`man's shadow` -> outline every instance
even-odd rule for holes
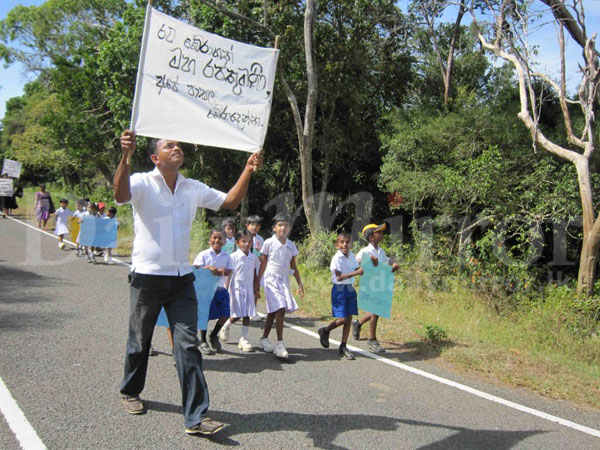
[[[212,442],[229,446],[237,446],[242,445],[232,437],[246,434],[273,433],[284,431],[303,432],[311,439],[314,448],[345,450],[351,447],[344,447],[333,443],[339,435],[351,431],[387,432],[397,431],[400,425],[442,429],[452,433],[435,442],[419,447],[426,450],[469,449],[483,449],[508,450],[530,436],[549,432],[544,430],[510,431],[470,429],[462,427],[375,415],[349,414],[309,414],[275,411],[263,413],[247,414],[210,410],[210,417],[230,425],[210,438]],[[148,410],[178,414],[182,412],[179,406],[146,400],[145,403]],[[376,447],[376,442],[370,442]]]

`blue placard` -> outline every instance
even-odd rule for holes
[[[392,272],[392,267],[388,264],[379,263],[377,267],[373,266],[372,262],[366,253],[362,258],[361,265],[365,273],[361,276],[358,297],[358,304],[360,309],[377,315],[386,318],[390,319],[394,285],[394,275]]]
[[[83,216],[80,231],[80,244],[83,246],[90,246],[104,248],[117,248],[117,229],[118,223],[116,218],[102,218],[90,216]]]
[[[198,320],[197,324],[198,330],[207,330],[210,305],[216,291],[220,277],[212,274],[209,269],[201,268],[192,267],[195,278],[194,285],[198,303]],[[165,327],[169,326],[166,314],[164,308],[162,308],[156,325]]]
[[[223,251],[231,255],[235,250],[235,245],[234,241],[227,240],[225,245],[222,248]]]

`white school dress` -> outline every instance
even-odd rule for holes
[[[231,316],[236,318],[243,317],[252,317],[256,315],[254,288],[254,283],[255,271],[259,264],[258,258],[251,252],[246,256],[241,249],[237,249],[231,256],[233,267],[229,288]]]
[[[267,308],[267,312],[270,313],[277,311],[282,308],[286,308],[286,312],[290,313],[298,309],[298,305],[291,293],[289,277],[295,272],[290,269],[290,262],[292,257],[298,255],[298,251],[294,243],[287,238],[284,245],[274,236],[265,241],[261,251],[261,253],[268,256],[267,265],[264,275],[264,289]]]
[[[69,233],[68,224],[68,219],[73,213],[67,208],[63,208],[61,207],[56,210],[56,225],[54,233],[56,235],[63,235]]]

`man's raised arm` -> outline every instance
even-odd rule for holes
[[[262,166],[263,160],[262,152],[258,152],[252,154],[248,159],[245,167],[237,182],[228,192],[226,198],[221,207],[224,209],[233,209],[237,208],[246,194],[253,172]]]
[[[114,187],[114,197],[117,203],[126,203],[131,200],[130,181],[130,167],[128,161],[128,156],[135,151],[136,147],[135,134],[127,129],[121,136],[120,141],[123,153],[119,164],[115,173],[113,181]]]

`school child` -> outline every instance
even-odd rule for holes
[[[225,230],[226,240],[223,250],[228,252],[230,255],[234,253],[236,249],[236,238],[235,240],[236,229],[235,220],[231,217],[226,217],[221,223],[221,227]]]
[[[98,205],[98,209],[97,216],[101,218],[102,218],[106,217],[107,213],[106,215],[105,209],[106,207],[105,202],[98,202],[97,207]]]
[[[237,250],[231,256],[232,264],[233,268],[231,276],[227,278],[225,286],[228,290],[230,298],[230,317],[224,324],[219,333],[219,339],[223,342],[229,341],[229,334],[230,326],[242,317],[242,329],[241,336],[238,343],[238,348],[246,352],[250,352],[255,351],[253,347],[248,341],[248,334],[250,321],[250,317],[256,315],[255,302],[255,297],[259,295],[259,290],[258,277],[256,273],[256,268],[259,267],[259,259],[251,252],[252,242],[252,235],[246,230],[240,230],[236,235]]]
[[[68,199],[60,199],[60,207],[56,210],[55,214],[56,220],[56,224],[54,234],[58,236],[58,247],[60,250],[64,250],[66,245],[63,241],[64,235],[69,233],[68,226],[68,220],[72,213],[68,208]]]
[[[252,234],[252,252],[258,257],[260,257],[262,247],[264,244],[264,239],[257,233],[260,231],[263,218],[257,215],[251,215],[246,218],[245,222],[245,226],[248,231]],[[255,322],[261,321],[262,317],[257,314],[253,316],[252,315],[251,320]],[[255,305],[257,302],[259,297],[255,297]],[[263,287],[262,280],[261,281],[261,287]],[[257,274],[258,276],[258,269]]]
[[[76,204],[77,209],[73,212],[73,215],[79,223],[80,223],[79,219],[85,211],[84,207],[85,209],[86,201],[83,199],[81,199],[77,201],[77,206]],[[83,250],[80,244],[79,239],[79,234],[78,234],[76,239],[77,249],[77,256],[79,257],[83,255]]]
[[[329,336],[331,331],[339,326],[343,326],[342,335],[342,340],[338,350],[338,355],[349,360],[355,360],[354,356],[347,348],[347,342],[351,327],[352,316],[358,314],[357,293],[353,287],[354,277],[363,273],[363,269],[359,265],[354,255],[351,251],[352,245],[351,237],[349,233],[339,233],[336,242],[336,247],[338,250],[331,260],[330,266],[330,270],[332,274],[332,288],[331,293],[332,311],[332,315],[335,319],[329,325],[318,330],[321,345],[326,348],[329,348]]]
[[[383,239],[383,231],[387,228],[384,222],[382,225],[370,224],[364,227],[362,231],[363,236],[368,243],[368,245],[360,250],[356,257],[358,263],[360,264],[363,257],[369,257],[376,267],[379,263],[386,264],[392,265],[392,272],[396,272],[400,266],[396,263],[391,263],[384,250],[378,245]],[[360,331],[363,324],[370,321],[370,336],[367,343],[369,350],[375,353],[382,353],[386,351],[378,342],[376,336],[376,330],[379,316],[375,314],[369,313],[361,318],[352,322],[352,333],[355,340],[360,339]]]
[[[92,202],[88,202],[86,206],[86,211],[80,215],[79,221],[80,225],[83,221],[86,216],[97,217],[97,205]],[[86,259],[90,263],[97,264],[97,262],[93,251],[93,247],[85,246],[84,245],[83,249]],[[79,237],[78,240],[79,242]]]
[[[224,324],[228,319],[230,315],[230,300],[229,295],[224,286],[227,276],[231,275],[233,267],[230,255],[223,251],[221,251],[225,240],[225,233],[222,228],[212,229],[210,234],[209,241],[210,248],[202,251],[198,254],[193,263],[196,268],[201,267],[208,269],[216,276],[220,277],[217,289],[211,302],[208,321],[218,319],[210,335],[209,342],[207,342],[207,330],[201,330],[201,336],[200,351],[207,356],[221,351],[221,345],[219,341],[218,334]]]
[[[293,274],[299,287],[298,292],[300,296],[304,296],[304,289],[296,263],[295,256],[299,253],[294,243],[287,238],[291,229],[291,220],[288,215],[278,214],[274,217],[273,236],[265,241],[261,250],[260,263],[260,271],[258,277],[259,283],[264,274],[264,288],[267,310],[267,317],[260,345],[265,352],[273,352],[277,357],[288,358],[288,353],[283,342],[283,330],[285,313],[294,311],[299,307],[290,291],[289,275]],[[277,342],[274,346],[268,338],[274,321],[276,325]]]
[[[104,262],[108,264],[109,265],[113,264],[112,253],[112,248],[106,248],[106,252],[104,255]],[[118,220],[115,218],[116,216],[117,211],[116,207],[113,206],[109,207],[108,212],[105,218],[106,219],[113,219]],[[118,226],[118,221],[117,222],[117,228]]]

